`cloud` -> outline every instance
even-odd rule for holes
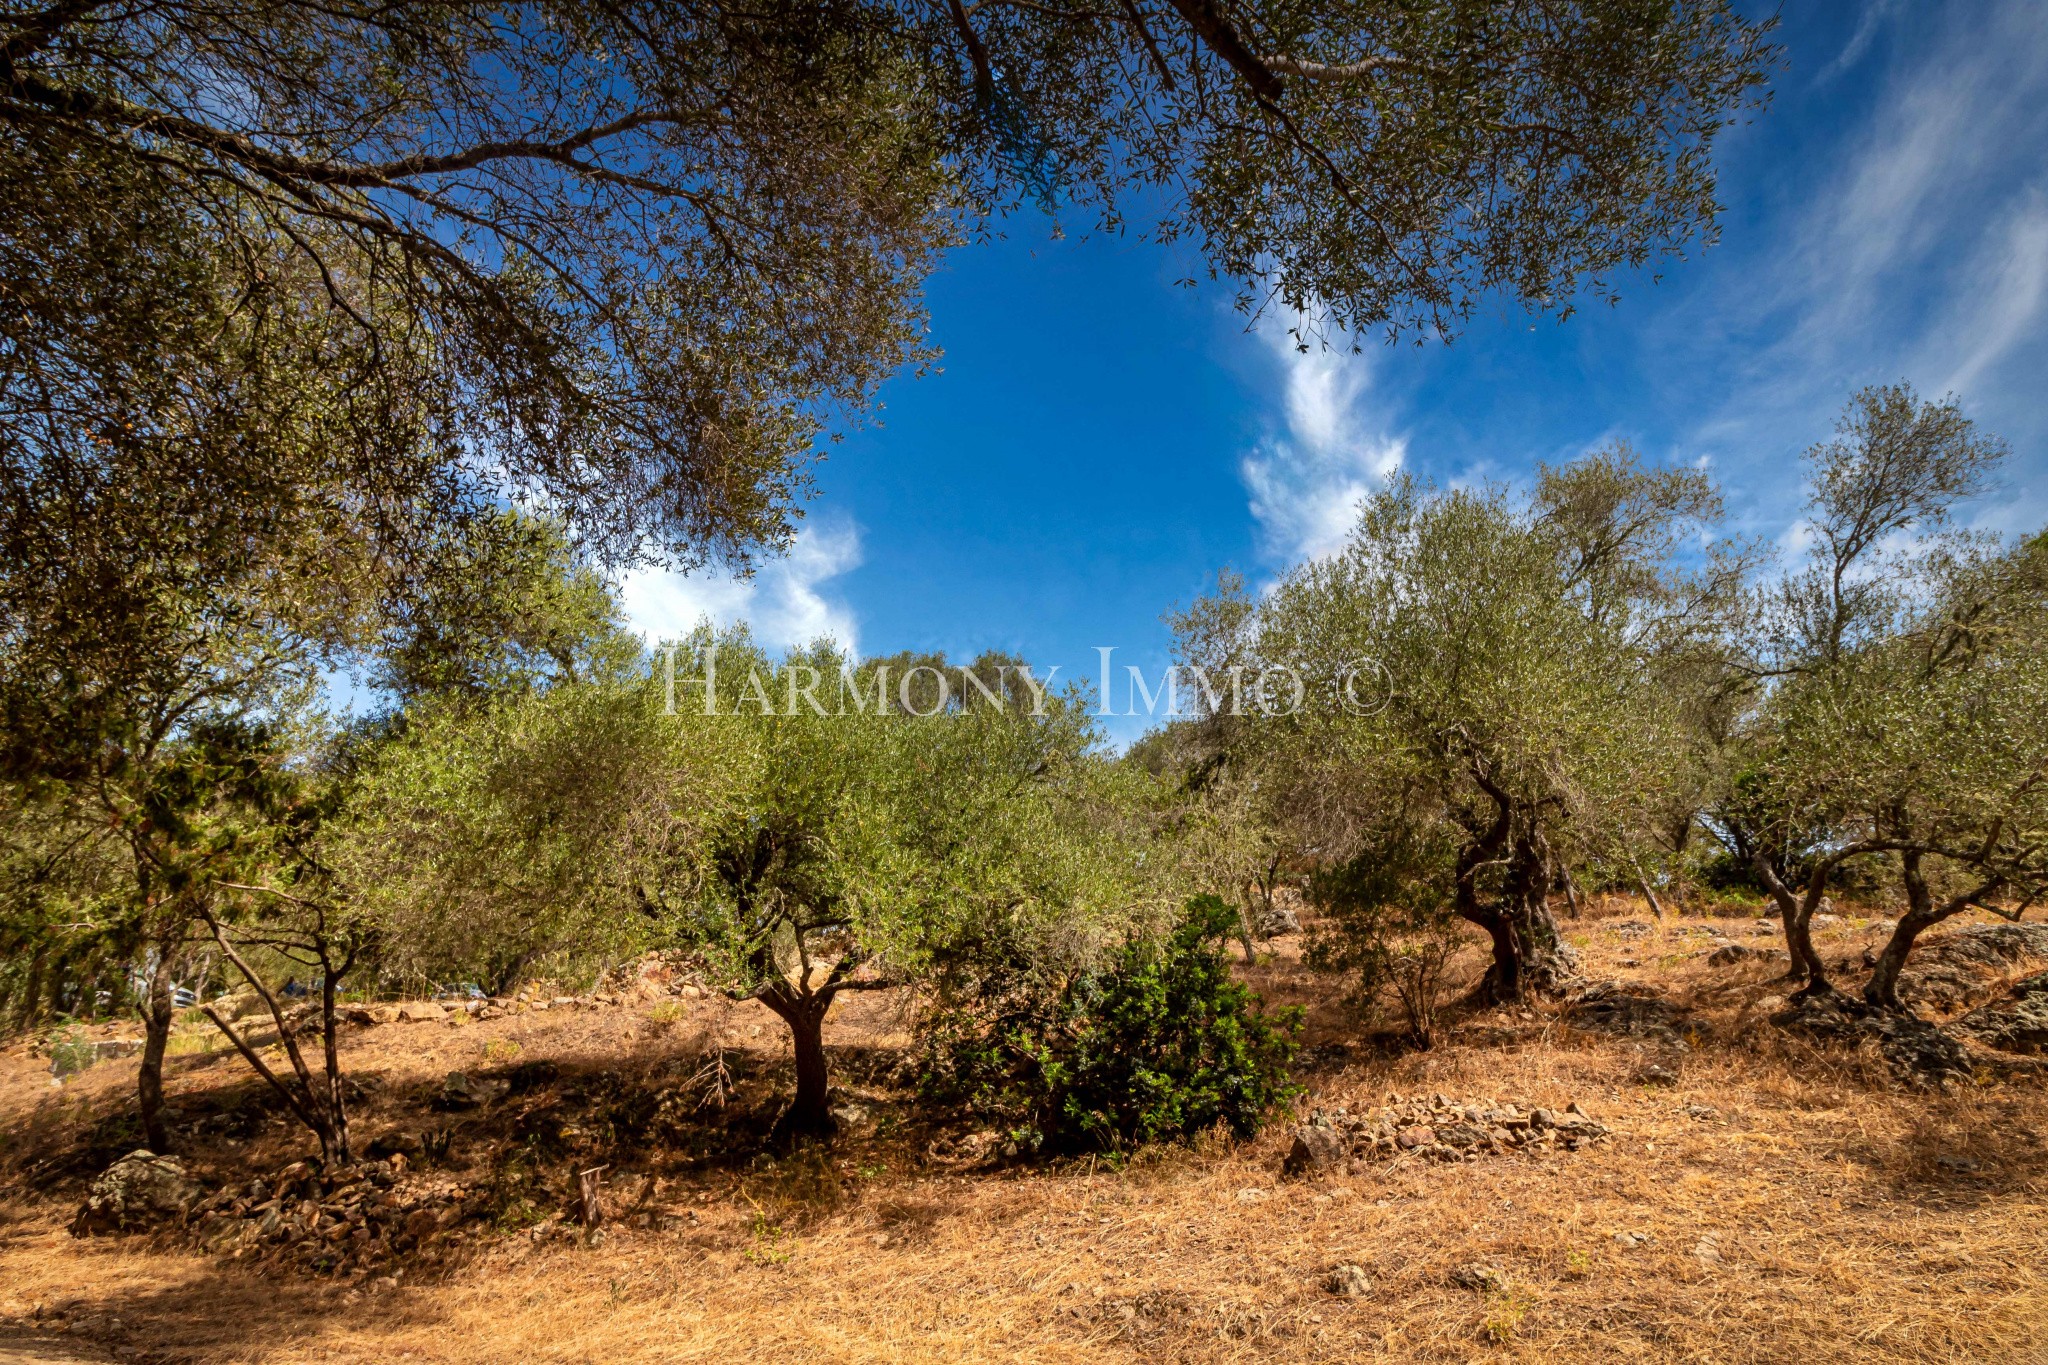
[[[1777,541],[1776,547],[1783,561],[1795,568],[1802,566],[1806,563],[1816,539],[1816,530],[1811,520],[1803,516],[1789,525]]]
[[[1770,194],[1786,226],[1755,237],[1742,254],[1721,259],[1707,286],[1663,320],[1672,355],[1700,371],[1723,369],[1729,384],[1721,403],[1680,442],[1725,452],[1740,514],[1767,536],[1783,528],[1796,495],[1797,451],[1822,434],[1849,394],[1863,385],[1908,380],[1929,398],[1954,390],[1969,409],[1989,418],[2048,340],[2048,183],[2039,160],[2048,136],[2048,9],[2033,0],[1980,0],[1944,8],[1889,4],[1868,11],[1836,63],[1869,71],[1868,90],[1842,132],[1802,150],[1796,171],[1777,180]]]
[[[1841,51],[1816,77],[1816,83],[1823,84],[1857,65],[1870,50],[1879,31],[1903,7],[1900,0],[1868,0],[1852,35]]]
[[[2030,195],[2031,150],[2039,146],[2048,94],[2048,25],[2038,4],[2009,1],[1950,16],[1935,32],[1915,32],[1879,89],[1874,114],[1848,147],[1838,173],[1822,181],[1810,199],[1780,278],[1783,296],[1800,314],[1794,344],[1840,355],[1867,346],[1875,320],[1910,321],[1928,297],[1928,284],[1941,291],[1958,267],[1956,245],[1981,235],[2015,199]],[[1898,11],[1886,11],[1877,23],[1905,17]]]
[[[1954,339],[1944,348],[1952,356],[1962,351],[1942,390],[1966,393],[2016,347],[2037,337],[2037,322],[2048,299],[2048,196],[2037,187],[2025,202],[2012,207],[1997,235],[1987,240],[1974,263],[1972,286],[1952,311],[1946,332]]]
[[[1280,562],[1325,556],[1339,548],[1355,521],[1357,503],[1399,468],[1405,456],[1405,440],[1373,430],[1364,407],[1372,376],[1368,357],[1310,343],[1310,350],[1301,352],[1288,329],[1270,326],[1259,331],[1275,355],[1285,380],[1278,425],[1242,460],[1240,470],[1264,553]]]
[[[621,596],[631,623],[650,643],[681,637],[706,618],[721,626],[747,622],[760,644],[773,650],[802,646],[824,636],[853,651],[857,646],[857,626],[851,607],[821,586],[858,566],[863,559],[858,526],[843,519],[806,522],[787,555],[761,565],[750,580],[714,574],[686,575],[667,570],[643,569],[627,575],[621,585]]]

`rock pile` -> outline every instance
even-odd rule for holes
[[[180,1159],[139,1149],[113,1163],[94,1182],[70,1229],[75,1237],[102,1232],[135,1230],[161,1223],[181,1220],[202,1195],[201,1187],[190,1179]]]
[[[1686,1012],[1646,985],[1617,981],[1606,981],[1587,984],[1566,999],[1563,1014],[1574,1027],[1616,1036],[1642,1038],[1661,1046],[1676,1049],[1682,1046]]]
[[[1793,1002],[1785,1011],[1771,1016],[1771,1022],[1779,1028],[1846,1047],[1874,1046],[1896,1078],[1912,1086],[1939,1088],[1971,1077],[1974,1067],[1967,1049],[1943,1030],[1910,1014],[1887,1011],[1869,1005],[1859,998],[1832,991]]]
[[[1448,1277],[1451,1284],[1460,1288],[1486,1293],[1501,1293],[1507,1290],[1509,1282],[1506,1274],[1497,1267],[1481,1262],[1469,1262],[1453,1268]]]
[[[2018,1054],[2037,1055],[2048,1053],[2048,971],[2021,981],[2004,997],[1971,1012],[1951,1025],[1955,1031],[1968,1035],[1991,1047]]]
[[[387,1161],[368,1161],[325,1179],[312,1162],[294,1162],[267,1178],[216,1191],[193,1206],[186,1224],[190,1238],[214,1253],[338,1275],[372,1272],[396,1256],[419,1253],[459,1242],[467,1235],[458,1226],[482,1212],[468,1191],[452,1182],[407,1175],[403,1156]]]
[[[1284,1166],[1289,1175],[1363,1168],[1364,1163],[1408,1156],[1447,1163],[1522,1152],[1575,1151],[1609,1136],[1609,1129],[1587,1117],[1575,1102],[1562,1111],[1482,1100],[1460,1101],[1439,1094],[1428,1096],[1390,1096],[1387,1104],[1371,1114],[1352,1115],[1341,1109],[1319,1113],[1297,1130]]]
[[[1780,950],[1758,947],[1731,941],[1722,943],[1708,954],[1707,960],[1710,965],[1725,966],[1752,960],[1762,960],[1777,964],[1784,964],[1790,961],[1788,955]]]
[[[1908,1005],[1947,1014],[1975,1007],[1998,996],[2013,969],[2048,959],[2048,923],[2030,923],[1978,924],[1921,939],[1900,978],[1900,993]]]

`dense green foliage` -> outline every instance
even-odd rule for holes
[[[643,555],[739,566],[788,543],[820,436],[864,418],[884,377],[931,358],[919,291],[940,256],[1026,201],[1121,232],[1134,202],[1256,305],[1291,310],[1301,338],[1452,333],[1482,298],[1564,313],[1632,269],[1713,237],[1715,137],[1759,96],[1767,32],[1720,0],[1135,1],[1104,9],[869,0],[743,8],[712,0],[503,8],[278,1],[120,10],[62,1],[0,21],[0,1027],[133,1012],[145,1029],[138,1107],[151,1145],[167,1145],[161,1070],[181,988],[262,998],[291,1070],[274,1069],[224,1015],[212,1018],[339,1162],[350,1154],[335,1018],[339,993],[600,977],[655,949],[786,1024],[796,1073],[784,1136],[830,1131],[826,1016],[846,992],[911,991],[932,1002],[930,1091],[1004,1122],[1034,1151],[1116,1150],[1220,1129],[1244,1138],[1289,1100],[1299,1015],[1267,1012],[1226,966],[1289,887],[1306,893],[1312,959],[1370,1002],[1393,996],[1427,1047],[1475,928],[1489,945],[1478,1003],[1565,986],[1574,967],[1555,915],[1594,887],[1640,893],[1658,913],[1707,887],[1769,895],[1808,993],[1833,989],[1809,928],[1828,891],[1896,897],[1900,924],[1863,993],[1887,1010],[1918,934],[1972,907],[2016,917],[2048,896],[2048,544],[1956,530],[1955,509],[1987,491],[2006,451],[1952,401],[1868,388],[1808,456],[1810,553],[1770,578],[1755,547],[1712,539],[1722,504],[1702,468],[1651,469],[1620,448],[1541,470],[1532,487],[1433,488],[1403,476],[1363,499],[1347,544],[1254,595],[1239,578],[1172,617],[1181,663],[1205,671],[1199,710],[1115,757],[1074,693],[1050,697],[1012,655],[853,657],[826,641],[772,659],[740,628],[673,641],[685,672],[629,634],[605,572]],[[377,715],[339,722],[319,702],[335,668],[377,689]],[[310,1016],[279,1003],[286,978],[315,1000]]]
[[[1181,784],[1107,758],[1074,711],[972,701],[929,726],[890,708],[831,725],[758,711],[700,723],[669,713],[594,566],[652,551],[682,564],[741,563],[787,543],[819,436],[864,416],[883,377],[928,357],[919,290],[940,254],[1026,200],[1121,231],[1133,194],[1252,301],[1276,296],[1315,326],[1448,332],[1488,293],[1548,312],[1714,232],[1712,144],[1756,100],[1770,49],[1723,0],[1587,0],[1538,12],[1496,0],[1325,7],[1140,1],[1118,11],[874,2],[736,9],[713,0],[533,7],[268,3],[129,11],[63,1],[0,20],[0,781],[7,783],[0,989],[25,1024],[50,1011],[134,1007],[144,1016],[143,1114],[152,1142],[174,986],[305,971],[412,990],[454,977],[507,985],[538,970],[588,974],[649,945],[688,949],[724,985],[784,1012],[798,1041],[807,1122],[823,1105],[816,1025],[836,992],[894,986],[1010,943],[1075,964],[1156,927],[1191,889],[1270,899],[1283,846],[1252,783]],[[387,712],[340,727],[318,709],[322,678],[343,667],[382,690]],[[297,1102],[323,1110],[322,1143],[346,1152],[345,1118],[293,1050]],[[769,669],[778,683],[848,664],[817,650]],[[1001,697],[1004,659],[976,661]]]
[[[1165,937],[1134,937],[1103,965],[1076,974],[1052,990],[1016,979],[993,1011],[985,1001],[939,1015],[928,1037],[928,1093],[964,1102],[985,1116],[1011,1126],[1022,1147],[1055,1152],[1122,1151],[1147,1143],[1188,1138],[1221,1127],[1240,1139],[1255,1135],[1273,1110],[1298,1093],[1286,1070],[1296,1048],[1301,1015],[1297,1008],[1266,1015],[1249,989],[1231,978],[1221,940],[1237,932],[1237,912],[1217,896],[1196,896]]]
[[[927,356],[919,290],[942,251],[1026,199],[1117,227],[1134,188],[1159,208],[1158,236],[1196,243],[1214,272],[1353,328],[1452,328],[1489,292],[1541,311],[1570,310],[1577,292],[1714,234],[1714,138],[1756,100],[1771,54],[1762,31],[1721,0],[1581,0],[1538,9],[1499,0],[1301,6],[1281,0],[1135,2],[1122,10],[870,0],[760,7],[701,0],[504,7],[235,1],[132,12],[61,1],[0,20],[0,280],[11,303],[0,324],[0,426],[16,469],[96,457],[84,430],[155,431],[157,390],[238,377],[312,356],[320,413],[333,427],[314,454],[320,493],[352,491],[388,550],[409,543],[409,519],[488,505],[498,479],[568,515],[590,541],[625,554],[644,538],[693,563],[786,542],[823,422],[862,414],[881,379]],[[295,508],[299,494],[274,480],[275,443],[189,447],[172,459],[189,489],[227,486]],[[168,479],[137,485],[146,504],[179,497]],[[247,346],[222,354],[219,319]],[[156,333],[152,303],[182,324]]]
[[[1436,491],[1402,478],[1364,500],[1351,540],[1336,555],[1295,568],[1258,604],[1220,599],[1183,617],[1183,654],[1288,673],[1303,691],[1299,707],[1209,718],[1209,761],[1258,775],[1277,824],[1327,872],[1311,885],[1333,917],[1321,960],[1378,975],[1382,918],[1456,916],[1487,932],[1494,947],[1488,990],[1499,998],[1555,983],[1571,970],[1547,903],[1563,879],[1597,859],[1633,866],[1644,855],[1646,814],[1670,802],[1690,770],[1688,701],[1713,675],[1740,564],[1716,553],[1695,569],[1679,564],[1678,548],[1719,503],[1696,473],[1646,470],[1621,451],[1545,472],[1532,499],[1514,499],[1504,489]]]
[[[1398,1002],[1415,1044],[1431,1044],[1475,926],[1488,936],[1480,1002],[1566,985],[1574,967],[1555,916],[1594,886],[1680,903],[1742,870],[1778,904],[1805,988],[1832,990],[1808,931],[1824,892],[1895,896],[1900,925],[1863,989],[1874,1006],[1898,1009],[1897,975],[1921,931],[1973,906],[2016,916],[2048,895],[2048,538],[2011,542],[1949,525],[1956,502],[1986,487],[2004,451],[1956,409],[1889,388],[1856,396],[1836,438],[1811,452],[1816,559],[1760,579],[1753,549],[1710,539],[1719,498],[1700,472],[1649,469],[1619,450],[1543,471],[1527,495],[1395,482],[1364,500],[1350,541],[1254,598],[1237,579],[1171,618],[1202,709],[1115,757],[1075,691],[1053,695],[1009,655],[855,658],[825,642],[772,659],[740,627],[645,650],[560,525],[497,511],[445,546],[452,575],[421,583],[418,612],[370,613],[337,646],[246,617],[146,682],[111,681],[66,725],[67,693],[20,690],[52,722],[8,770],[0,874],[0,1011],[17,1027],[131,1009],[143,1020],[142,1122],[164,1144],[160,1066],[177,1009],[172,988],[252,991],[268,1007],[291,1069],[244,1051],[337,1161],[350,1151],[334,1015],[339,993],[580,980],[662,949],[731,999],[759,1001],[787,1025],[795,1072],[784,1137],[832,1130],[826,1016],[847,992],[902,991],[937,1005],[926,1034],[929,1093],[1002,1122],[1033,1151],[1121,1150],[1220,1128],[1247,1136],[1287,1097],[1297,1018],[1266,1014],[1227,969],[1225,938],[1256,952],[1252,927],[1290,885],[1306,893],[1310,958],[1368,1001]],[[342,725],[317,707],[318,672],[337,647],[365,664],[388,709]],[[313,992],[310,1017],[279,1002],[287,978]],[[1215,687],[1235,670],[1264,670],[1283,684]]]

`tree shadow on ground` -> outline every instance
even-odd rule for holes
[[[431,1329],[434,1321],[423,1299],[395,1289],[359,1289],[326,1280],[300,1280],[263,1275],[251,1268],[195,1253],[180,1260],[172,1271],[151,1285],[108,1288],[87,1283],[88,1294],[42,1302],[34,1319],[18,1325],[21,1331],[61,1339],[79,1353],[51,1359],[118,1360],[173,1365],[197,1359],[264,1359],[287,1342],[302,1343],[322,1336],[330,1324],[361,1323],[370,1318]],[[6,1342],[8,1328],[0,1327],[0,1343]]]
[[[2039,1195],[2048,1184],[2048,1141],[2028,1123],[2016,1101],[1970,1095],[1931,1097],[1912,1117],[1906,1130],[1894,1140],[1869,1143],[1856,1155],[1877,1171],[1897,1197],[1918,1204],[1947,1208],[1980,1206],[2022,1195]]]

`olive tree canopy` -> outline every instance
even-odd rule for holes
[[[1783,912],[1794,977],[1813,995],[1832,990],[1826,963],[1811,942],[1811,920],[1834,874],[1855,862],[1892,861],[1908,908],[1864,989],[1871,1004],[1899,1009],[1898,974],[1921,931],[1973,906],[2018,913],[2048,893],[2048,584],[2048,548],[2039,537],[2021,546],[1953,527],[1956,505],[1987,490],[2007,451],[2003,441],[1978,429],[1954,398],[1927,401],[1903,384],[1862,389],[1847,403],[1834,436],[1807,451],[1813,552],[1761,593],[1754,665],[1761,701],[1744,732],[1745,770],[1729,796],[1730,835]]]
[[[1572,969],[1546,902],[1589,858],[1629,856],[1643,814],[1685,770],[1689,691],[1709,671],[1745,561],[1730,551],[1688,552],[1689,532],[1719,513],[1716,492],[1698,472],[1644,469],[1623,449],[1543,473],[1533,499],[1516,499],[1503,490],[1435,491],[1404,477],[1363,501],[1357,526],[1338,554],[1293,569],[1258,606],[1248,645],[1259,664],[1298,671],[1304,699],[1294,715],[1250,718],[1240,744],[1279,790],[1273,803],[1298,825],[1297,842],[1320,864],[1319,897],[1336,912],[1373,918],[1387,908],[1458,916],[1487,932],[1494,951],[1485,993],[1499,999],[1558,984]]]
[[[51,357],[86,351],[84,320],[148,330],[129,300],[177,279],[234,317],[277,312],[279,297],[332,317],[327,366],[353,402],[401,419],[402,454],[366,420],[350,477],[391,495],[506,486],[568,516],[586,542],[619,553],[651,544],[687,564],[785,540],[816,436],[834,417],[862,413],[881,379],[927,351],[918,291],[939,250],[1026,198],[1121,226],[1125,204],[1143,201],[1159,236],[1194,242],[1217,273],[1350,330],[1454,327],[1481,294],[1500,292],[1538,310],[1568,310],[1579,288],[1713,237],[1716,130],[1754,102],[1771,49],[1724,0],[1587,0],[1537,7],[1505,0],[1410,2],[894,0],[740,6],[709,0],[508,6],[227,1],[138,7],[58,0],[0,12],[0,182],[9,185],[0,235],[0,421],[10,462],[33,468],[65,435]]]

